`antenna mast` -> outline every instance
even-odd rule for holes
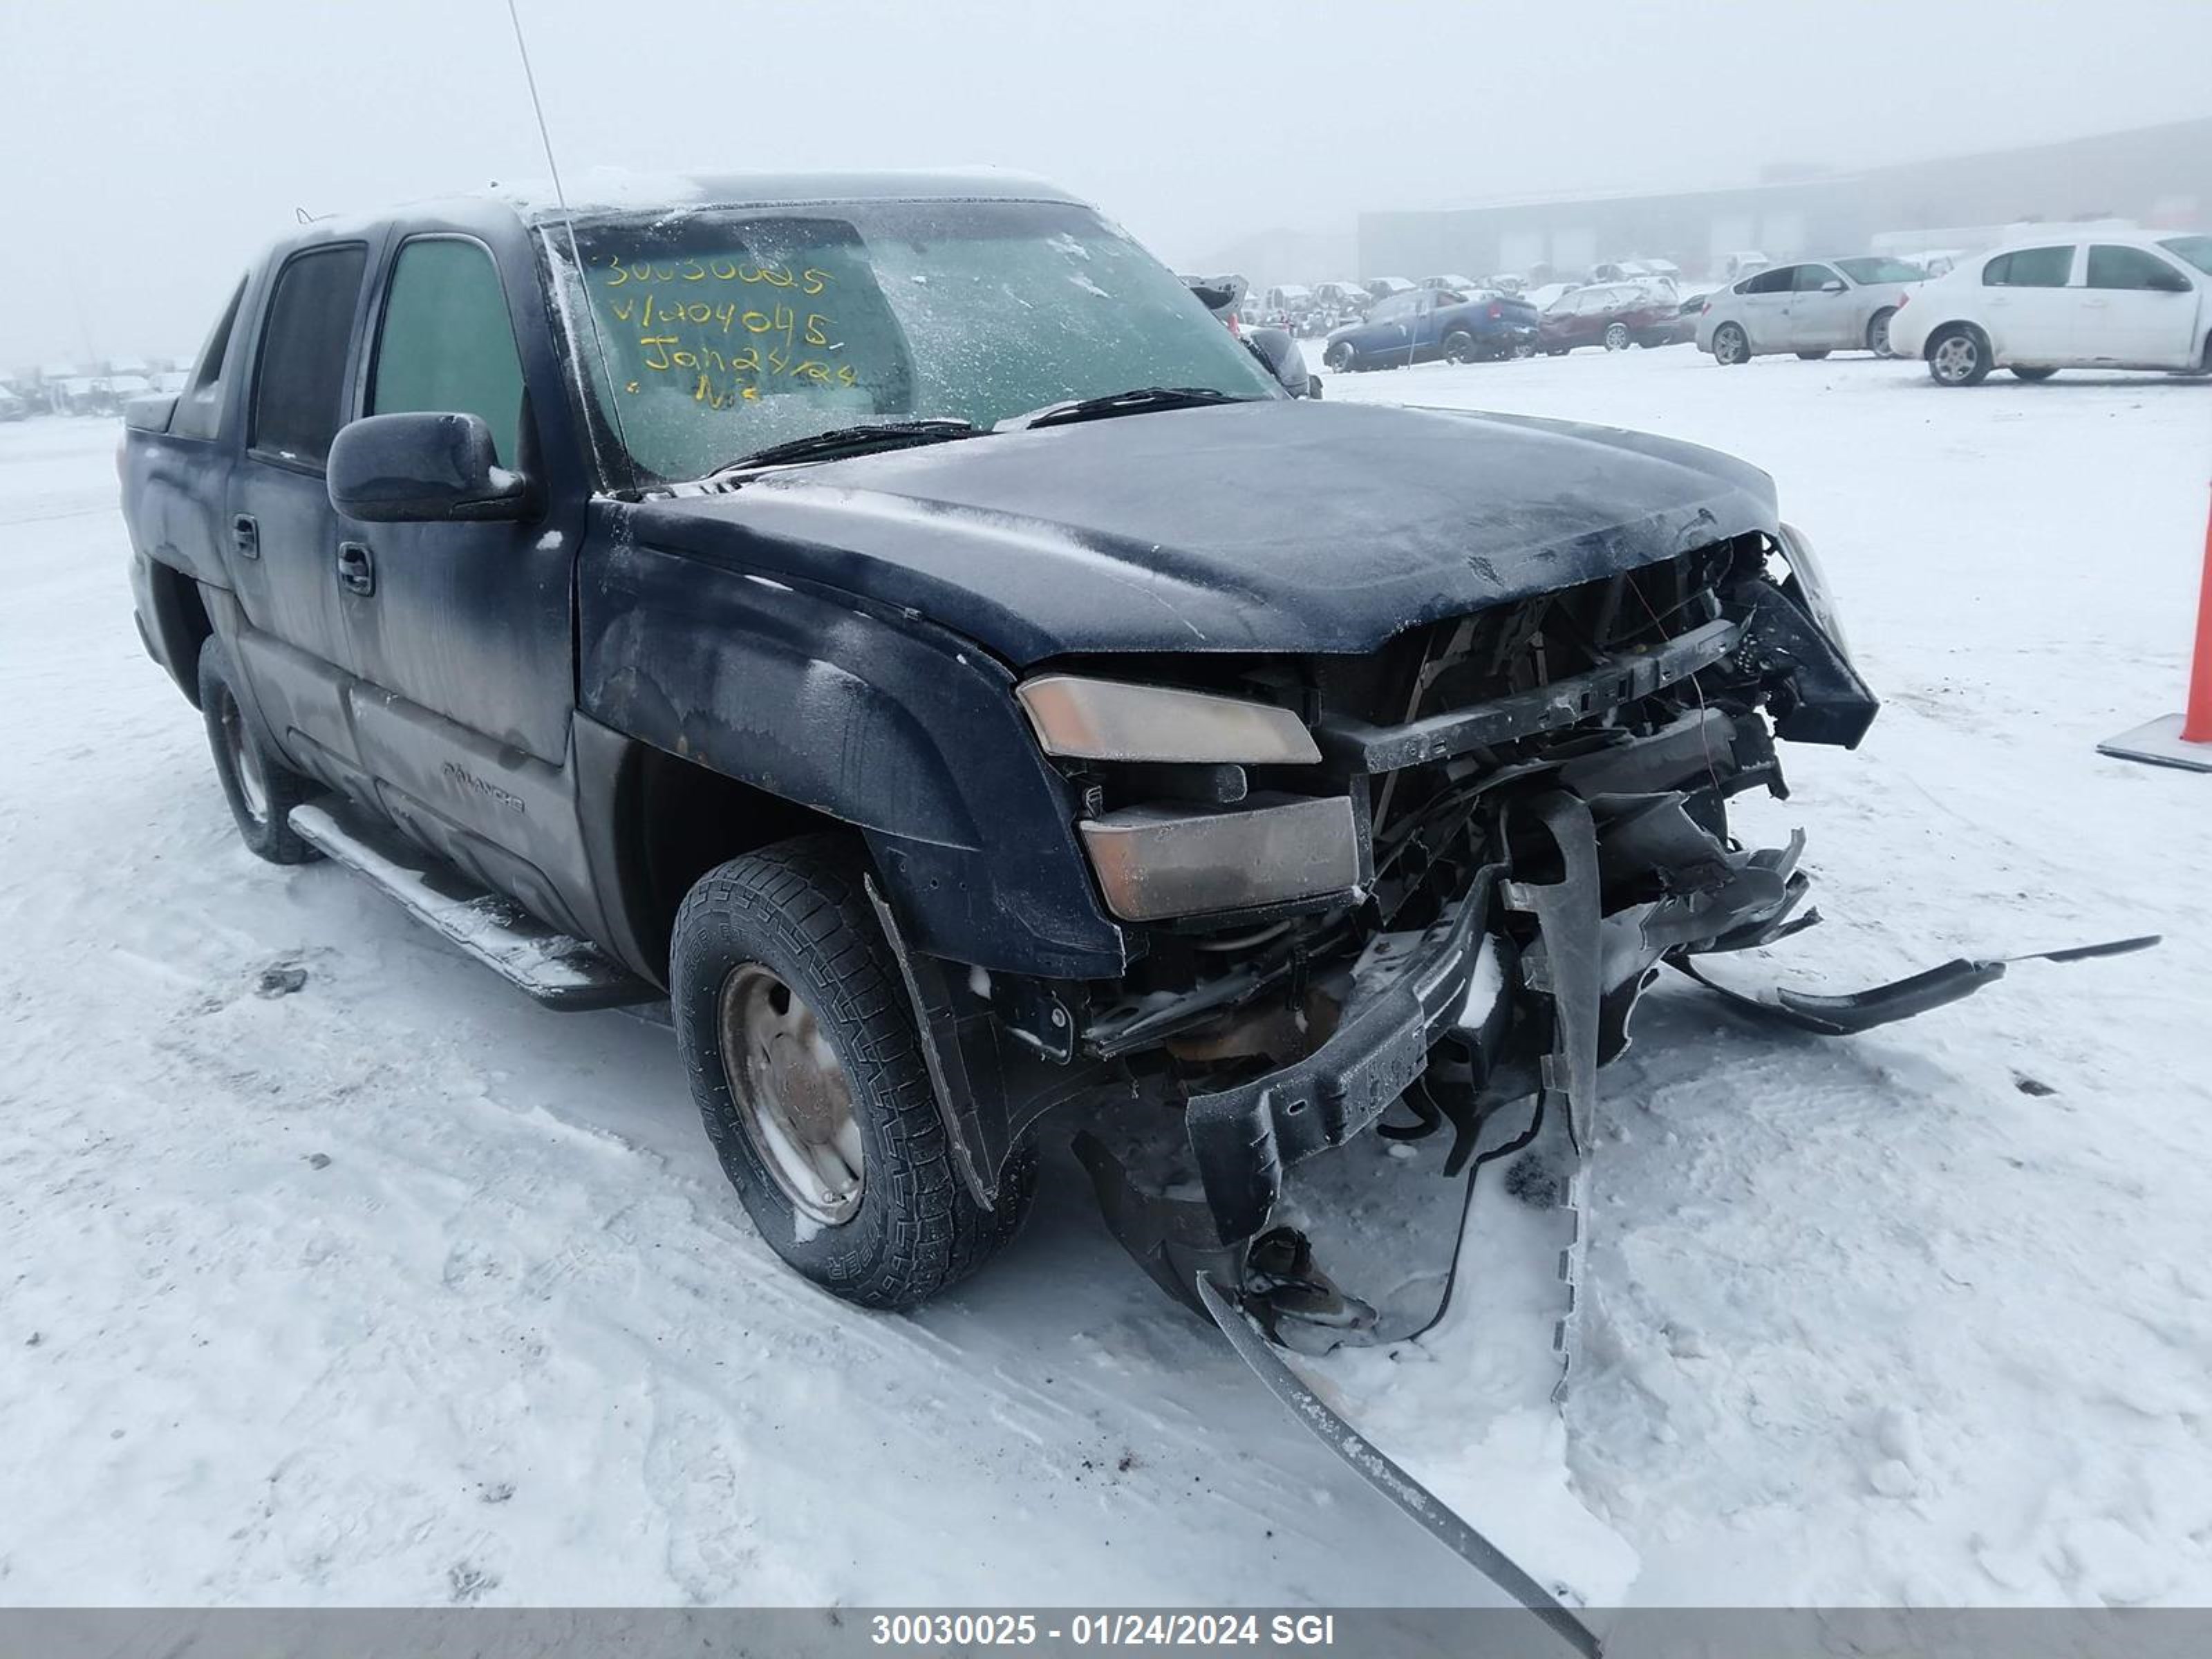
[[[627,449],[611,360],[589,294],[587,278],[575,232],[574,216],[568,201],[543,107],[516,0],[506,0],[520,61],[568,244],[581,303],[608,390],[607,414]],[[587,416],[592,404],[589,387],[580,383],[580,391],[583,392]]]

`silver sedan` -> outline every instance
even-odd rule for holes
[[[1863,349],[1889,356],[1888,323],[1905,295],[1928,278],[1924,270],[1905,262],[1874,255],[1783,265],[1751,276],[1710,295],[1698,320],[1697,346],[1724,366],[1741,364],[1754,356],[1792,352],[1807,360],[1824,357],[1833,350]]]

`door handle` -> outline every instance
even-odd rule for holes
[[[238,514],[232,520],[233,546],[238,556],[245,559],[258,560],[260,556],[257,520],[252,515]]]
[[[351,592],[365,597],[374,594],[375,586],[373,559],[370,550],[365,544],[356,542],[347,542],[338,544],[337,569],[339,584]]]

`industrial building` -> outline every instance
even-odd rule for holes
[[[2212,117],[2029,147],[1843,173],[1796,171],[1753,185],[1684,193],[1522,200],[1437,210],[1363,213],[1358,227],[1359,273],[1364,276],[1443,271],[1515,271],[1575,277],[1601,261],[1635,258],[1670,259],[1689,275],[1719,274],[1723,259],[1735,251],[1758,250],[1774,258],[1876,249],[1907,254],[1922,248],[1971,250],[1995,243],[2023,222],[2125,220],[2146,226],[2203,228],[2212,223]]]

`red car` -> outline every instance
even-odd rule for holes
[[[1656,346],[1678,342],[1678,299],[1662,289],[1638,283],[1597,284],[1573,289],[1560,296],[1543,313],[1540,321],[1538,347],[1548,355],[1562,355],[1579,346],[1601,346],[1609,350],[1622,350],[1632,344]]]

